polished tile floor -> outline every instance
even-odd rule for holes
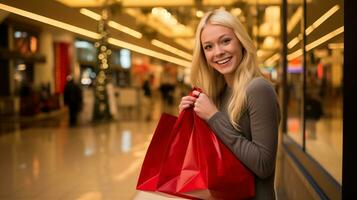
[[[120,120],[96,124],[84,123],[72,128],[68,127],[67,113],[63,112],[54,118],[35,122],[27,126],[20,124],[7,125],[7,129],[0,134],[0,172],[1,182],[0,191],[0,199],[9,200],[18,199],[55,200],[60,199],[93,200],[116,199],[120,200],[139,199],[163,199],[148,193],[138,193],[135,188],[141,165],[153,133],[162,111],[172,114],[176,114],[177,110],[176,106],[172,107],[163,107],[159,101],[152,109],[151,120],[144,119],[140,116],[132,119]]]
[[[0,161],[1,165],[0,170],[1,183],[0,192],[0,199],[100,199],[132,199],[135,193],[135,187],[139,169],[152,133],[155,127],[155,122],[139,122],[135,121],[126,123],[113,122],[81,127],[69,128],[65,122],[53,127],[34,127],[23,130],[18,130],[11,134],[5,134],[0,137]]]
[[[84,113],[81,113],[78,126],[72,128],[68,126],[67,110],[59,112],[50,118],[43,118],[39,120],[26,120],[21,123],[6,122],[2,120],[0,124],[0,200],[30,199],[41,200],[124,200],[174,199],[169,197],[159,196],[149,193],[139,192],[135,189],[142,162],[153,133],[162,112],[177,115],[177,101],[171,107],[161,102],[157,95],[154,101],[147,101],[143,98],[141,110],[125,109],[120,112],[118,118],[114,121],[93,124],[88,122],[90,114],[88,109],[84,108]],[[321,148],[310,148],[310,144],[319,146],[316,142],[309,142],[308,148],[309,152],[314,155],[315,150]],[[85,98],[88,105],[94,102],[90,98]],[[337,171],[339,175],[341,169],[336,166]],[[321,129],[322,125],[318,125],[317,129]],[[339,134],[333,138],[340,138]],[[317,154],[324,154],[320,150]]]

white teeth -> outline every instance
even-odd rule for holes
[[[219,64],[223,64],[229,61],[230,59],[231,58],[227,58],[219,61],[216,62]]]

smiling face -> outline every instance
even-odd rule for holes
[[[240,42],[235,35],[232,29],[224,26],[220,25],[207,24],[203,29],[201,35],[201,44],[208,64],[224,76],[226,81],[228,85],[232,84],[234,73],[242,59],[242,46]]]

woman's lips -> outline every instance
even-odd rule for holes
[[[217,64],[222,65],[228,63],[231,59],[233,57],[230,57],[226,58],[216,61]]]

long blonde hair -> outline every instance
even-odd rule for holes
[[[222,9],[219,9],[207,12],[198,25],[196,32],[195,44],[193,52],[193,57],[191,69],[191,82],[193,86],[199,87],[211,97],[216,105],[220,107],[222,103],[220,99],[221,96],[226,83],[223,75],[208,65],[204,54],[200,39],[202,31],[207,24],[221,25],[232,29],[235,35],[242,45],[243,49],[242,59],[234,74],[235,78],[232,87],[232,94],[228,106],[228,113],[231,124],[238,130],[239,130],[238,122],[246,108],[246,91],[248,83],[255,77],[262,76],[257,63],[256,48],[253,43],[241,22],[228,12]]]

